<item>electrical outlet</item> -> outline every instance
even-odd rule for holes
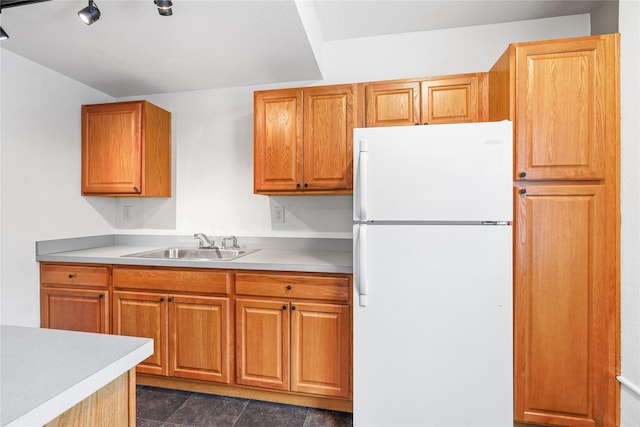
[[[124,222],[128,222],[131,221],[132,217],[132,206],[128,205],[124,205],[126,206],[123,206],[123,220]]]
[[[281,223],[281,224],[285,223],[285,211],[283,206],[274,206],[272,210],[272,219],[274,223]]]

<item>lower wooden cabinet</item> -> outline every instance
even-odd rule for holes
[[[616,327],[615,274],[615,229],[609,227],[606,185],[569,185],[539,184],[516,187],[514,322],[515,382],[515,420],[548,425],[590,427],[615,425],[616,375],[615,369],[616,345],[614,331]]]
[[[41,327],[47,328],[99,333],[109,333],[109,296],[107,290],[77,289],[50,287],[41,289]]]
[[[62,329],[86,332],[105,333],[110,332],[110,300],[108,287],[110,283],[110,267],[100,266],[69,264],[44,263],[40,264],[40,274],[41,288],[40,293],[41,301],[40,305],[41,325],[44,328]]]
[[[223,270],[189,269],[171,269],[135,267],[115,267],[113,285],[113,334],[154,338],[154,354],[138,365],[137,373],[158,375],[226,383],[230,383],[233,345],[230,331],[232,319],[229,307],[230,301],[228,294],[230,289],[231,273]],[[206,295],[207,292],[221,295]]]
[[[328,396],[350,398],[351,370],[351,312],[349,303],[349,279],[345,277],[330,277],[295,275],[238,273],[236,277],[236,293],[248,295],[236,298],[236,382],[240,384]],[[273,298],[288,295],[294,299]]]

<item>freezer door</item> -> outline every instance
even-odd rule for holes
[[[513,427],[511,226],[446,226],[420,225],[413,226],[360,225],[356,236],[366,235],[365,265],[354,265],[356,281],[354,301],[358,301],[360,284],[366,283],[368,296],[366,307],[354,303],[354,424],[358,426],[487,427]]]
[[[512,221],[512,166],[513,150],[511,121],[419,126],[354,129],[354,220],[407,221]]]

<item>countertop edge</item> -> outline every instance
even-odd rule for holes
[[[15,419],[5,424],[5,427],[15,427],[20,426],[43,425],[51,421],[80,402],[134,367],[149,356],[153,354],[153,341],[147,338],[145,342],[132,351],[124,355],[109,365],[94,373],[78,383]]]

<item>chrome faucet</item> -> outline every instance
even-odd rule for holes
[[[199,241],[199,248],[204,248],[211,249],[216,248],[215,243],[215,241],[208,238],[205,234],[201,233],[195,233],[194,235],[194,239],[198,239]]]
[[[237,243],[237,238],[234,236],[232,235],[228,237],[222,239],[222,249],[239,249],[239,247]],[[227,241],[232,241],[232,246],[230,247],[227,246]]]

